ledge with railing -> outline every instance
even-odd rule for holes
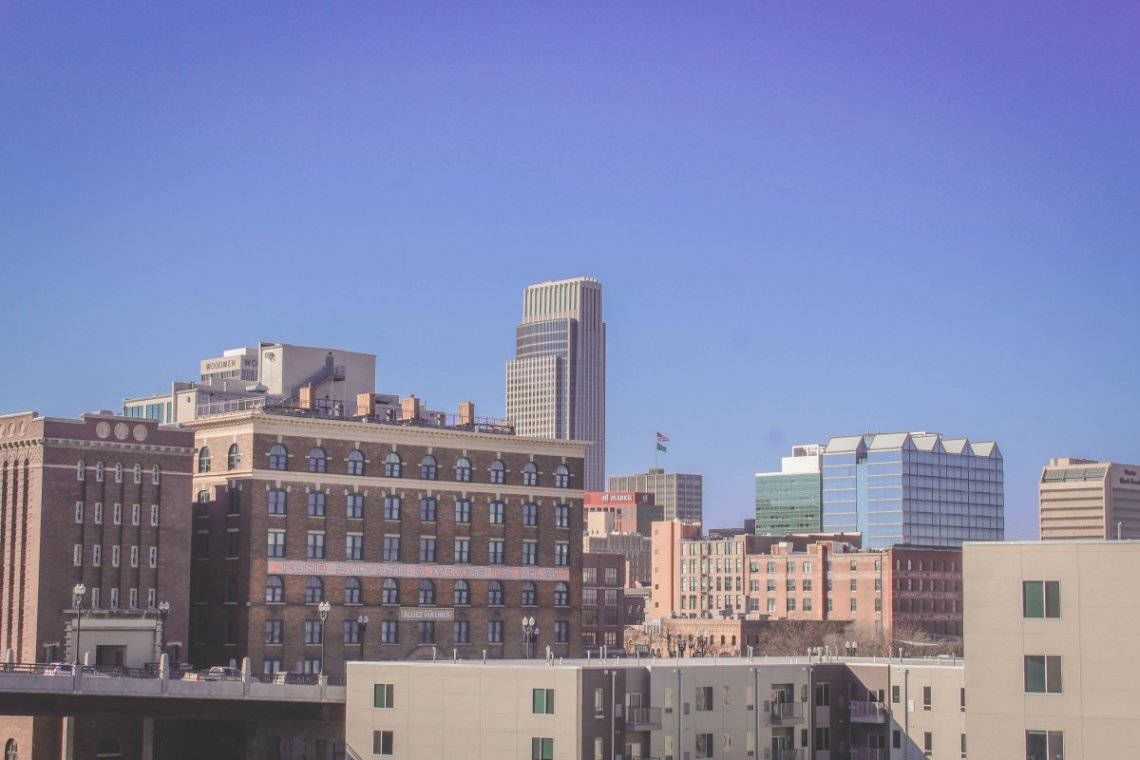
[[[805,760],[806,756],[806,752],[803,748],[781,749],[764,748],[764,760]]]
[[[768,714],[768,721],[770,725],[782,725],[801,722],[804,720],[804,710],[803,703],[799,702],[790,702],[772,701],[766,703],[765,707]]]
[[[660,729],[662,725],[661,720],[661,709],[652,707],[629,707],[626,712],[626,730],[642,731]]]
[[[889,713],[883,704],[873,701],[852,700],[849,704],[850,710],[850,717],[853,722],[870,723],[885,723]]]

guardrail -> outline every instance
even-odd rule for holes
[[[849,705],[850,707],[850,717],[853,722],[874,723],[878,723],[885,722],[887,718],[887,711],[884,705],[875,701],[852,700]]]
[[[661,709],[652,707],[629,707],[626,712],[626,726],[627,730],[651,730],[661,728]]]

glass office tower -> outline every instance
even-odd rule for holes
[[[882,547],[898,544],[937,546],[958,546],[965,541],[1004,539],[1003,459],[995,442],[971,443],[966,439],[945,439],[933,433],[883,433],[831,438],[822,455],[822,530],[829,532],[862,532],[864,547]]]
[[[821,457],[823,446],[816,444],[794,445],[791,456],[781,457],[781,470],[777,472],[760,472],[755,474],[755,533],[759,535],[781,535],[821,531]]]

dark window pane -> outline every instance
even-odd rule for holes
[[[1055,581],[1048,581],[1044,583],[1045,589],[1045,606],[1044,613],[1047,618],[1060,618],[1060,597],[1059,582]]]
[[[1027,581],[1023,583],[1023,605],[1024,617],[1029,618],[1040,618],[1044,617],[1043,583],[1039,581]]]

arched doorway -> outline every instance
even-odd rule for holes
[[[120,744],[115,739],[107,737],[101,740],[97,747],[95,755],[96,760],[120,760],[123,756]]]
[[[18,760],[18,747],[16,742],[14,739],[10,739],[5,743],[4,754],[4,760]]]

